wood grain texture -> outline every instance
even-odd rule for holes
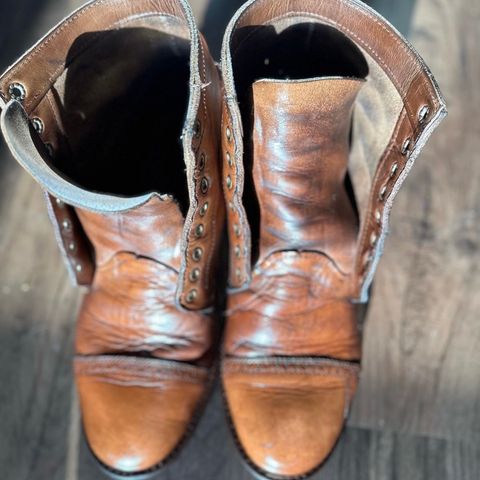
[[[70,425],[73,384],[71,365],[73,330],[80,293],[72,287],[62,263],[47,215],[42,192],[11,158],[0,135],[0,458],[0,477],[8,480],[66,479],[67,464],[77,457],[69,454],[71,440]],[[0,2],[0,69],[4,68],[71,10],[82,2],[64,2],[20,0],[13,2],[9,0]]]
[[[364,370],[351,421],[352,425],[433,436],[440,438],[480,440],[480,324],[478,317],[480,302],[480,164],[477,160],[480,149],[480,91],[477,84],[480,71],[480,3],[457,0],[418,0],[413,15],[410,38],[434,73],[446,98],[449,116],[434,134],[400,193],[392,213],[391,234],[377,275],[364,338]]]
[[[315,476],[315,480],[472,480],[480,478],[480,351],[479,292],[480,213],[479,208],[480,162],[476,162],[480,148],[480,92],[476,85],[480,69],[480,3],[463,0],[420,0],[414,1],[372,0],[372,4],[406,32],[432,69],[446,97],[450,113],[448,118],[435,134],[401,192],[392,215],[392,231],[377,277],[364,337],[365,362],[361,385],[349,426],[325,467]],[[0,478],[8,480],[96,480],[106,478],[98,469],[83,442],[78,407],[72,382],[71,365],[74,321],[81,293],[71,287],[57,250],[39,189],[10,157],[0,137]],[[231,439],[218,387],[197,430],[175,462],[157,476],[158,480],[249,480],[254,479],[244,468]],[[84,2],[77,0],[4,0],[0,1],[0,70],[9,64],[62,17]],[[204,15],[213,52],[217,51],[226,22],[242,0],[193,0],[193,7],[199,18]]]
[[[43,478],[64,479],[64,462],[67,445],[72,384],[71,363],[72,326],[76,314],[78,293],[71,287],[55,245],[52,231],[46,215],[41,191],[12,163],[2,166],[0,178],[0,263],[2,267],[0,277],[0,394],[0,471],[8,472],[11,479]],[[2,158],[7,156],[2,148]]]

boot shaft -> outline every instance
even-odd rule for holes
[[[202,310],[212,306],[214,295],[212,279],[223,228],[222,221],[224,208],[219,183],[218,147],[220,82],[217,69],[186,3],[158,0],[154,2],[91,2],[60,23],[0,78],[0,96],[2,100],[2,128],[12,153],[48,194],[49,212],[68,268],[76,284],[91,285],[96,266],[117,253],[127,251],[152,258],[179,272],[176,299],[177,303],[188,309]]]
[[[294,249],[299,246],[292,237],[283,242],[272,241],[269,214],[290,216],[290,207],[283,202],[281,208],[270,208],[265,217],[260,193],[255,180],[255,158],[262,158],[264,151],[254,144],[269,134],[272,150],[269,154],[268,165],[282,164],[287,146],[275,148],[277,141],[284,142],[285,131],[294,132],[283,124],[285,103],[277,102],[277,115],[271,114],[270,130],[265,131],[263,122],[254,119],[259,106],[258,86],[265,88],[265,81],[274,80],[293,89],[299,81],[304,87],[298,95],[300,103],[309,99],[319,116],[305,121],[309,129],[315,130],[317,138],[325,133],[321,117],[326,102],[311,96],[308,83],[333,76],[365,80],[353,103],[353,116],[349,135],[347,191],[352,190],[350,203],[355,205],[358,217],[358,230],[355,236],[352,261],[343,252],[336,252],[343,266],[351,264],[352,299],[365,301],[384,243],[393,199],[429,136],[446,114],[445,104],[431,73],[415,51],[384,19],[360,2],[345,0],[334,2],[310,0],[294,0],[287,2],[270,2],[251,0],[238,11],[227,28],[222,51],[222,67],[225,90],[223,117],[224,190],[226,198],[231,248],[229,284],[234,290],[248,288],[252,278],[252,270],[270,250],[261,244],[273,245],[273,250]],[[350,112],[346,111],[334,124],[348,125]],[[340,207],[338,218],[344,216],[350,224],[351,213]],[[289,196],[290,181],[287,187],[282,186],[277,194]],[[294,148],[309,148],[302,136]],[[314,246],[317,251],[325,251],[328,240]],[[337,104],[349,95],[344,92],[337,91]],[[283,172],[273,171],[279,186]],[[301,176],[312,175],[307,167]],[[339,236],[351,237],[351,230]],[[315,176],[319,185],[320,170]],[[285,127],[280,137],[278,129]],[[329,187],[322,191],[328,196]],[[307,218],[309,201],[306,197]]]

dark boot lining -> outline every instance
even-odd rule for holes
[[[253,118],[252,84],[259,79],[303,79],[336,76],[345,77],[365,78],[368,74],[368,65],[360,49],[342,33],[335,28],[318,23],[297,23],[278,33],[274,26],[258,26],[241,28],[234,35],[232,42],[233,71],[245,135],[245,152],[244,156],[245,182],[243,199],[252,233],[252,260],[254,264],[258,257],[258,243],[260,224],[260,213],[252,176],[253,154],[252,136]],[[353,194],[350,183],[347,179],[347,186],[354,205]]]
[[[181,140],[182,129],[188,106],[190,66],[190,40],[152,29],[136,27],[109,31],[86,33],[77,38],[70,49],[67,61],[68,68],[62,85],[55,85],[53,91],[57,101],[64,133],[60,141],[60,147],[53,160],[53,166],[73,182],[88,190],[125,196],[131,196],[153,191],[163,194],[172,194],[184,212],[188,209],[188,192]]]

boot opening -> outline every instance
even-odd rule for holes
[[[75,40],[69,50],[65,71],[48,93],[58,131],[57,144],[52,155],[51,166],[74,183],[87,190],[124,196],[131,196],[152,192],[172,195],[184,212],[189,208],[188,192],[181,136],[188,105],[190,69],[190,43],[188,29],[177,21],[156,16],[121,29],[84,33]]]
[[[245,134],[245,147],[244,162],[245,170],[244,203],[251,228],[252,238],[252,262],[255,263],[260,253],[261,211],[255,189],[253,157],[253,124],[254,118],[253,83],[263,79],[289,81],[326,78],[344,78],[365,79],[369,73],[369,68],[363,53],[351,40],[338,30],[326,25],[293,18],[287,18],[275,23],[275,25],[251,26],[240,28],[233,35],[231,44],[233,67],[233,73]],[[358,215],[352,183],[347,173],[345,180],[344,190],[351,204],[350,208],[354,215],[354,228],[358,230]],[[291,248],[297,248],[294,243]]]

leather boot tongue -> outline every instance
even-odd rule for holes
[[[253,145],[253,178],[260,208],[260,260],[276,250],[316,250],[330,256],[343,271],[351,270],[357,232],[357,219],[345,188],[345,178],[348,166],[350,129],[353,108],[356,96],[365,81],[358,79],[336,77],[304,80],[258,80],[253,86],[254,120]]]

